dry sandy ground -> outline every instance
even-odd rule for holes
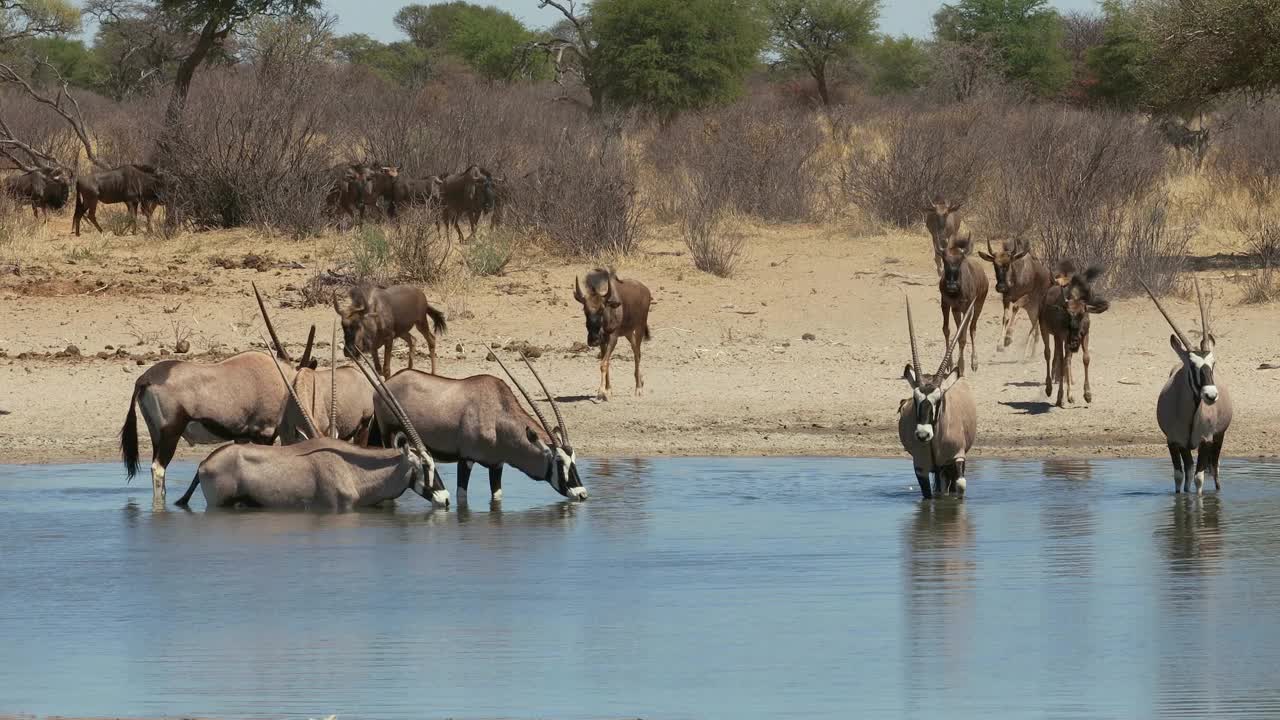
[[[614,361],[614,397],[607,403],[592,399],[599,378],[594,353],[570,351],[586,334],[572,291],[574,275],[588,268],[525,249],[502,277],[455,279],[427,293],[449,313],[450,331],[441,344],[441,374],[455,376],[500,371],[485,358],[491,342],[523,341],[551,349],[537,362],[563,404],[576,446],[582,455],[901,455],[895,427],[897,406],[908,390],[900,375],[909,357],[902,293],[913,299],[927,372],[940,360],[942,342],[934,272],[924,232],[880,234],[834,225],[754,229],[738,276],[727,281],[695,271],[675,236],[654,232],[646,253],[618,265],[621,275],[648,283],[653,292],[652,341],[644,347],[645,396],[632,396],[631,351],[621,344]],[[326,305],[297,309],[298,288],[317,271],[343,263],[351,236],[299,243],[240,233],[202,233],[169,240],[90,235],[78,240],[65,235],[66,218],[59,218],[21,247],[0,248],[0,361],[0,462],[113,460],[134,380],[143,369],[132,355],[153,356],[189,329],[194,355],[206,359],[258,345],[259,327],[249,283],[262,287],[284,340],[296,349],[313,322],[326,340],[334,313]],[[1119,298],[1092,326],[1092,405],[1053,409],[1044,397],[1042,356],[1022,362],[1025,317],[1010,352],[996,353],[1001,303],[993,289],[978,326],[978,370],[970,375],[981,414],[976,456],[1151,456],[1165,453],[1154,419],[1155,397],[1175,359],[1168,346],[1169,329],[1146,298]],[[1233,389],[1237,414],[1226,444],[1228,456],[1262,456],[1280,453],[1280,370],[1258,369],[1262,363],[1280,363],[1280,317],[1275,306],[1241,306],[1232,272],[1214,271],[1200,277],[1213,290],[1220,377]],[[274,264],[264,270],[218,268],[210,259],[241,260],[248,251],[265,254]],[[1196,324],[1194,304],[1176,298],[1170,304],[1190,333]],[[183,448],[179,457],[201,458],[208,448]],[[74,343],[81,357],[49,357]]]

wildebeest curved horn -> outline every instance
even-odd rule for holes
[[[505,365],[497,353],[491,353],[502,369],[508,376],[527,402],[546,433],[550,436],[554,438],[550,427],[545,418],[530,395],[518,380]]]
[[[988,249],[988,254],[993,255],[995,254],[991,246],[990,239],[989,235],[986,239],[986,245]]]
[[[271,322],[262,297],[256,286],[256,283],[250,282],[263,318],[275,349],[276,354],[279,358],[288,362],[292,362],[292,360],[282,345]]]
[[[331,296],[333,306],[336,313],[337,313],[340,317],[342,313],[336,291]]]
[[[279,360],[275,356],[268,353],[271,357],[286,388],[289,399],[295,406],[301,414],[310,438],[318,438],[320,436],[312,419],[298,397],[293,386],[288,380],[284,373]]]
[[[337,440],[339,436],[337,425],[337,411],[336,404],[337,400],[336,359],[337,332],[336,331],[337,324],[334,320],[331,333],[331,362],[330,366],[331,382],[330,415],[329,413],[330,425],[330,436]]]
[[[1206,352],[1209,350],[1208,343],[1210,332],[1207,309],[1198,283],[1198,279],[1193,276],[1193,283],[1195,288],[1201,316],[1201,330],[1202,334],[1201,345],[1201,350]]]
[[[1186,350],[1190,351],[1193,346],[1185,334],[1178,326],[1159,300],[1144,281],[1139,278],[1139,282],[1147,293],[1173,330],[1175,334]]]
[[[380,399],[390,408],[417,449],[424,455],[431,455],[417,432],[403,407],[385,385],[376,371],[368,362],[367,358],[358,349],[352,348],[352,358],[356,367],[373,387]]]
[[[940,383],[945,375],[950,369],[953,352],[962,335],[965,331],[972,318],[976,302],[972,302],[958,325],[956,334],[951,339],[938,370],[934,376],[934,384],[936,385]]]
[[[522,350],[519,355],[528,367],[543,391],[554,412],[565,444],[569,444],[569,438],[566,424],[564,421],[558,404],[548,389],[526,354]]]
[[[912,355],[912,364],[916,377],[917,383],[923,382],[916,337],[914,330],[913,318],[909,298],[905,297],[905,292],[904,297],[906,301],[907,316],[909,333]]]

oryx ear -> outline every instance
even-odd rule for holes
[[[1176,333],[1170,335],[1170,344],[1173,350],[1180,355],[1186,354],[1187,349],[1183,347]]]
[[[994,262],[994,256],[982,251],[977,252],[981,258],[986,261],[990,262]]]
[[[903,379],[909,383],[914,389],[918,384],[918,380],[916,377],[913,366],[909,363],[904,367]]]
[[[940,385],[940,391],[944,394],[960,379],[959,368],[955,367],[949,372]]]

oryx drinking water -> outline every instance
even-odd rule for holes
[[[479,375],[461,379],[446,378],[410,370],[402,370],[387,381],[387,387],[406,409],[408,416],[424,438],[427,447],[442,462],[457,462],[458,494],[460,501],[465,498],[473,465],[478,463],[488,469],[492,500],[500,500],[502,495],[501,478],[503,465],[513,466],[535,480],[546,482],[562,495],[575,500],[586,500],[587,494],[577,470],[575,453],[559,408],[528,359],[523,358],[552,405],[559,426],[552,428],[527,392],[495,354],[495,358],[530,405],[536,420],[525,411],[506,383],[491,375]],[[401,428],[401,421],[380,401],[377,408],[377,426],[384,439]]]
[[[366,366],[357,351],[354,362],[386,406],[400,418],[405,442],[395,449],[357,447],[334,437],[320,437],[311,418],[302,408],[282,368],[277,363],[278,379],[301,415],[311,438],[290,446],[229,445],[215,451],[201,463],[187,491],[177,504],[185,507],[197,487],[201,487],[209,509],[240,506],[275,508],[346,510],[374,505],[397,498],[409,488],[438,506],[448,506],[450,497],[437,471],[435,462],[400,406],[381,383],[376,371]]]
[[[1205,470],[1212,472],[1215,488],[1220,491],[1219,462],[1225,435],[1232,418],[1232,403],[1226,388],[1215,375],[1215,340],[1209,327],[1208,312],[1196,280],[1196,294],[1201,316],[1201,339],[1197,350],[1144,281],[1143,286],[1174,332],[1170,337],[1170,345],[1181,362],[1173,368],[1159,395],[1157,403],[1157,422],[1165,437],[1174,467],[1175,492],[1190,491],[1192,475],[1192,450],[1196,451],[1194,478],[1197,495],[1202,492]]]
[[[955,492],[962,496],[966,491],[965,465],[967,452],[973,446],[977,429],[977,411],[970,389],[951,362],[952,354],[957,343],[974,316],[974,305],[970,306],[958,326],[958,333],[949,341],[939,369],[932,376],[923,376],[921,368],[910,304],[907,299],[907,318],[913,361],[905,367],[903,377],[911,387],[912,396],[900,403],[899,434],[901,443],[913,460],[915,472],[923,497],[929,499],[935,493]],[[935,481],[931,489],[930,480],[931,472]]]

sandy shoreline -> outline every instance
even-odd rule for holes
[[[758,231],[738,276],[728,281],[695,272],[677,243],[654,238],[646,255],[628,260],[618,271],[648,283],[656,299],[651,316],[654,339],[644,347],[645,397],[634,397],[630,349],[619,348],[613,363],[614,396],[608,403],[593,400],[599,374],[594,353],[573,350],[586,336],[572,289],[574,274],[588,267],[527,253],[505,276],[451,281],[427,293],[449,313],[450,333],[439,343],[441,374],[456,376],[500,371],[484,358],[491,344],[523,341],[545,349],[538,368],[562,401],[580,456],[903,456],[896,435],[896,410],[907,389],[900,370],[909,358],[902,301],[904,290],[915,305],[925,365],[939,362],[942,344],[933,271],[924,237],[906,233],[852,238],[837,226],[796,226]],[[0,270],[0,462],[118,462],[118,437],[135,377],[186,332],[199,359],[255,346],[259,327],[248,283],[262,287],[284,340],[297,348],[314,322],[325,339],[334,313],[325,306],[295,308],[299,288],[316,272],[340,264],[349,236],[306,244],[211,232],[162,243],[152,238],[67,237],[51,232],[42,256]],[[1146,298],[1116,298],[1109,312],[1093,320],[1092,402],[1057,410],[1044,401],[1042,354],[1022,361],[1026,319],[1019,317],[1014,347],[997,353],[1001,306],[993,290],[978,325],[978,369],[969,378],[979,403],[980,431],[973,457],[1162,457],[1167,453],[1154,421],[1154,400],[1174,360],[1164,322]],[[1237,289],[1226,272],[1200,275],[1219,296],[1214,305],[1220,376],[1234,391],[1237,417],[1227,438],[1228,458],[1280,455],[1280,371],[1259,368],[1280,361],[1280,315],[1274,307],[1237,305]],[[271,259],[264,271],[219,266],[250,251]],[[75,247],[91,243],[101,258],[90,265],[75,260]],[[1173,310],[1192,327],[1195,306],[1174,298]],[[210,449],[182,447],[178,459],[199,460]],[[75,344],[80,357],[50,356]]]

